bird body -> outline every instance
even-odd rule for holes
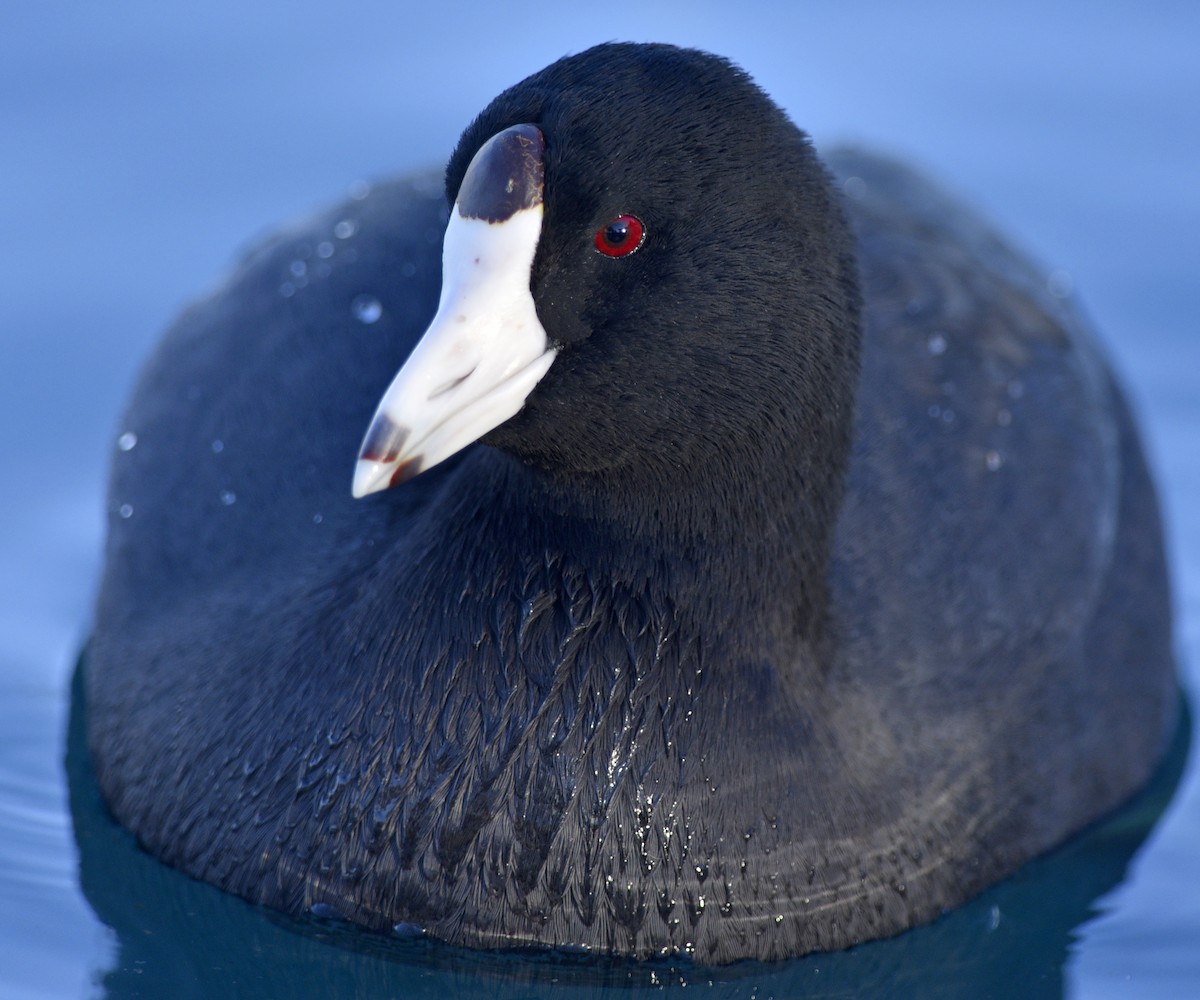
[[[804,138],[745,76],[719,59],[668,47],[616,45],[569,57],[501,95],[468,129],[446,173],[452,203],[486,139],[524,122],[544,134],[544,212],[528,285],[551,357],[520,409],[453,456],[397,487],[356,501],[348,489],[351,461],[375,406],[434,316],[442,287],[438,243],[455,211],[427,175],[387,183],[263,243],[217,291],[185,312],[142,373],[113,464],[107,561],[88,662],[90,741],[101,787],[117,818],[162,860],[257,903],[476,946],[573,946],[634,957],[683,953],[703,962],[782,958],[893,934],[955,906],[1114,807],[1146,781],[1165,747],[1175,710],[1168,586],[1153,488],[1123,396],[1077,311],[976,217],[901,165],[855,150],[831,155],[827,174]],[[627,214],[646,230],[634,250],[613,258],[590,245]]]

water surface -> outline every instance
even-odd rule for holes
[[[99,567],[104,465],[116,442],[119,409],[139,363],[174,312],[209,287],[254,234],[342,196],[355,181],[443,161],[460,130],[495,92],[562,54],[611,37],[692,43],[737,59],[821,142],[853,138],[911,158],[977,203],[1081,295],[1122,372],[1142,418],[1166,507],[1177,596],[1180,662],[1187,677],[1200,667],[1200,281],[1200,7],[1188,2],[1136,4],[1120,10],[1079,2],[1048,6],[1025,0],[979,9],[948,2],[809,5],[610,2],[551,16],[543,5],[435,3],[414,12],[381,0],[339,6],[302,0],[245,5],[215,0],[194,10],[132,0],[115,7],[72,3],[15,6],[0,33],[0,129],[6,198],[0,198],[0,955],[0,995],[13,998],[358,995],[624,996],[687,987],[725,996],[973,996],[1190,997],[1200,995],[1200,778],[1189,764],[1172,799],[1167,783],[1111,821],[935,926],[851,953],[708,977],[693,970],[559,966],[413,948],[388,954],[335,928],[297,928],[160,868],[110,825],[75,771],[76,836],[64,768],[70,681]]]

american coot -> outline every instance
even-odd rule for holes
[[[893,934],[951,908],[1120,803],[1151,775],[1176,714],[1168,590],[1154,493],[1123,397],[1078,316],[985,225],[902,166],[858,152],[819,162],[806,138],[742,72],[717,57],[665,46],[605,45],[560,61],[502,94],[467,128],[445,172],[451,211],[429,177],[391,182],[278,236],[248,256],[222,288],[184,313],[142,374],[114,458],[106,567],[88,663],[90,742],[101,787],[117,818],[162,860],[253,901],[472,946],[561,945],[631,956],[682,953],[704,962],[791,956]]]

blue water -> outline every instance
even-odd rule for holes
[[[909,157],[959,190],[1076,287],[1101,331],[1136,402],[1162,488],[1176,585],[1177,640],[1183,672],[1200,691],[1200,184],[1200,6],[1188,1],[1125,6],[1016,0],[964,11],[962,2],[805,5],[603,2],[554,18],[539,4],[432,3],[414,15],[393,2],[209,2],[196,8],[132,0],[119,4],[9,4],[0,20],[0,806],[0,997],[353,996],[622,996],[686,988],[717,996],[949,996],[1200,997],[1200,776],[1195,765],[1120,816],[933,927],[846,954],[708,977],[706,972],[512,961],[418,948],[386,953],[335,928],[296,928],[159,867],[110,826],[76,771],[72,820],[65,767],[70,678],[98,572],[104,469],[133,372],[173,313],[218,280],[237,249],[262,230],[341,196],[353,181],[442,161],[468,119],[500,89],[562,54],[611,37],[666,40],[716,50],[742,63],[822,143],[853,138]]]

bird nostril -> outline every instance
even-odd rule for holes
[[[435,399],[455,389],[474,374],[478,366],[472,368],[464,374],[448,381],[440,386],[429,395],[430,400]]]

